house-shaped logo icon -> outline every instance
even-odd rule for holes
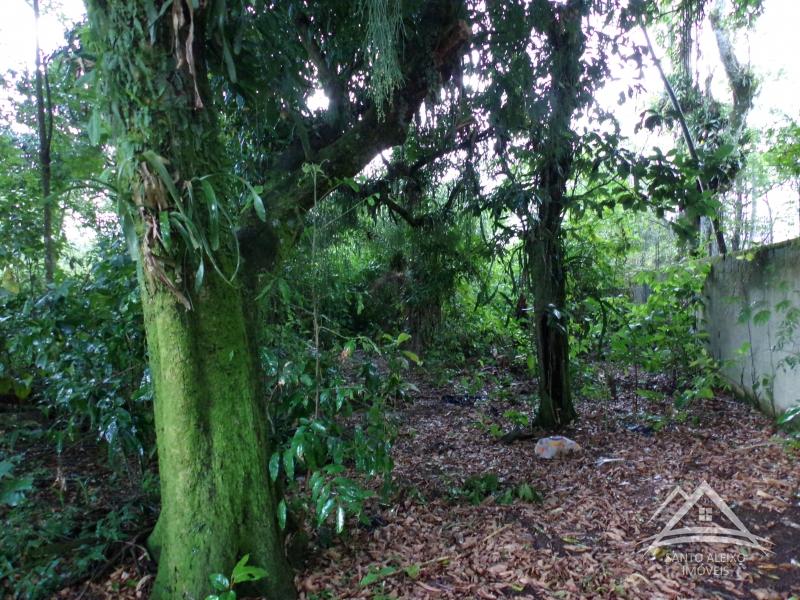
[[[678,495],[685,500],[659,533],[646,539],[642,543],[649,543],[644,551],[652,551],[660,547],[699,542],[732,544],[748,547],[770,553],[766,546],[770,540],[752,534],[726,503],[710,486],[707,482],[703,481],[691,495],[686,494],[680,486],[675,487],[651,518],[651,522],[670,505]],[[722,527],[712,522],[713,508],[700,506],[698,519],[701,525],[689,527],[679,525],[681,521],[698,502],[704,497],[708,498],[733,527]]]

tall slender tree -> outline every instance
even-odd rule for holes
[[[536,8],[540,15],[535,21],[535,27],[548,43],[547,70],[549,81],[546,92],[547,111],[545,124],[539,133],[540,157],[533,167],[535,185],[529,205],[524,207],[523,216],[529,220],[531,227],[523,242],[527,256],[527,283],[533,294],[536,343],[539,371],[538,389],[540,401],[537,422],[546,427],[560,428],[574,420],[576,413],[572,402],[569,369],[569,339],[566,303],[566,281],[562,225],[568,205],[567,184],[572,177],[575,143],[572,121],[582,101],[582,87],[583,65],[581,59],[585,49],[584,19],[591,4],[585,0],[572,0],[560,6],[541,1]]]
[[[51,152],[53,125],[53,116],[48,79],[47,66],[43,60],[40,44],[40,15],[39,0],[33,0],[33,9],[35,25],[35,98],[38,140],[39,149],[38,154],[43,216],[43,229],[45,280],[48,284],[53,282],[56,259],[56,253],[53,235],[53,199],[51,195],[51,180],[52,176],[51,161]]]

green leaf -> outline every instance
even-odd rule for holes
[[[317,470],[311,477],[310,481],[311,487],[312,500],[316,501],[319,496],[320,491],[324,484],[324,480],[321,473]]]
[[[153,151],[147,150],[142,153],[143,158],[157,171],[162,181],[173,200],[178,206],[180,209],[180,196],[174,183],[166,168],[164,159]]]
[[[710,387],[706,386],[697,391],[697,397],[704,399],[712,399],[714,396],[713,391]]]
[[[28,398],[32,391],[32,378],[29,377],[24,379],[14,381],[13,387],[14,389],[14,393],[20,400],[24,400]]]
[[[789,409],[780,416],[777,422],[782,425],[788,423],[798,417],[800,417],[800,405],[799,405]]]
[[[360,188],[359,184],[353,179],[348,177],[343,179],[342,182],[343,183],[350,187],[354,192],[359,192]]]
[[[286,503],[284,499],[282,499],[277,507],[277,511],[278,523],[281,530],[285,529],[287,517],[287,507]]]
[[[248,190],[250,194],[253,203],[254,209],[258,217],[262,222],[266,222],[266,211],[262,200],[257,190],[246,180],[243,179],[241,180]]]
[[[271,479],[274,483],[277,479],[279,474],[280,464],[280,453],[276,452],[272,454],[269,463],[269,471]]]
[[[231,587],[228,578],[224,574],[220,573],[215,573],[211,575],[210,574],[209,578],[212,588],[216,591],[226,591]]]
[[[101,121],[100,110],[93,110],[87,126],[87,133],[89,138],[90,144],[94,146],[98,145],[100,141]]]
[[[265,569],[247,564],[249,558],[249,554],[246,554],[236,565],[233,570],[232,577],[233,585],[235,585],[243,582],[260,580],[267,577],[268,573]]]
[[[533,373],[535,369],[535,358],[534,354],[529,352],[527,355],[526,360],[527,365],[529,372]]]
[[[420,574],[421,568],[419,564],[413,564],[413,565],[406,566],[404,570],[407,576],[413,580],[417,580]]]
[[[318,513],[317,518],[318,524],[320,525],[325,522],[325,521],[332,511],[335,505],[335,498],[328,498],[326,502],[322,506]]]
[[[254,206],[256,213],[258,217],[262,222],[266,222],[266,211],[262,200],[259,195],[254,195]]]
[[[223,44],[223,57],[229,77],[232,83],[237,83],[237,78],[235,64],[227,38],[223,34],[222,38]]]
[[[343,506],[339,505],[337,509],[336,528],[336,532],[341,534],[344,529],[345,523],[345,511]]]
[[[360,580],[360,586],[367,586],[396,573],[397,571],[396,567],[386,566],[376,570],[372,570]]]
[[[4,504],[12,507],[16,506],[24,499],[25,493],[33,488],[33,481],[32,477],[25,477],[23,478],[11,478],[4,481],[0,482],[0,504]]]
[[[768,323],[771,317],[771,311],[767,309],[764,309],[759,311],[753,316],[753,320],[754,324],[759,325],[764,325]]]
[[[421,365],[421,361],[418,356],[418,355],[413,352],[407,350],[403,350],[402,353],[406,357],[417,365]]]
[[[294,479],[294,454],[291,448],[287,448],[283,455],[283,460],[284,466],[287,476],[290,481]]]
[[[219,246],[220,218],[220,206],[213,187],[206,178],[200,180],[201,185],[208,209],[209,219],[209,233],[210,243],[212,250],[217,250]]]
[[[200,257],[198,268],[195,275],[194,288],[195,292],[199,292],[202,286],[203,281],[204,277],[204,260]]]

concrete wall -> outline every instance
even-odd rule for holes
[[[705,311],[704,325],[708,333],[711,352],[721,364],[723,374],[736,391],[755,401],[769,414],[779,414],[800,403],[800,238],[753,251],[715,260],[704,288]]]

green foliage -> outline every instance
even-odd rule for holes
[[[0,383],[20,399],[31,401],[53,418],[52,432],[56,440],[75,436],[87,429],[94,431],[107,445],[112,456],[118,458],[123,454],[142,457],[152,440],[151,391],[144,365],[144,341],[141,311],[134,266],[124,250],[120,238],[113,236],[101,239],[94,254],[86,256],[82,270],[71,277],[62,277],[56,285],[42,294],[0,292],[0,304],[5,315],[0,322]]]
[[[32,477],[17,477],[13,476],[14,463],[9,460],[4,461],[0,461],[0,503],[12,507],[17,506],[20,502],[24,500],[25,493],[31,490],[33,486],[33,481]]]
[[[399,62],[398,56],[402,50],[402,41],[401,37],[403,24],[402,2],[389,0],[360,0],[360,10],[367,13],[367,26],[365,52],[372,57],[371,71],[372,75],[370,84],[372,96],[379,113],[383,114],[384,106],[391,100],[393,91],[401,84],[403,75]]]
[[[601,354],[614,363],[623,364],[652,373],[669,375],[672,388],[676,390],[675,403],[680,409],[695,399],[707,399],[713,397],[713,390],[721,384],[716,363],[709,354],[700,321],[702,308],[702,287],[710,267],[708,263],[686,259],[680,263],[654,271],[642,271],[633,280],[650,291],[644,303],[635,303],[627,295],[619,294],[608,297],[598,297],[595,306],[604,308],[601,316],[587,311],[584,339],[594,340],[581,346],[588,349],[598,343],[602,345]]]
[[[339,534],[345,529],[347,515],[364,518],[365,503],[375,495],[343,472],[349,467],[365,478],[380,477],[387,484],[392,465],[390,450],[395,428],[386,415],[387,403],[400,401],[411,388],[405,381],[405,372],[420,359],[404,347],[410,339],[404,332],[396,336],[383,335],[379,344],[365,336],[347,335],[340,327],[348,324],[348,310],[334,310],[353,297],[349,286],[338,283],[335,271],[331,275],[331,288],[319,285],[326,300],[320,304],[333,307],[330,315],[324,313],[319,317],[326,325],[321,331],[319,350],[313,347],[314,332],[310,294],[303,291],[305,279],[295,280],[293,288],[288,285],[289,273],[301,273],[302,269],[290,262],[286,264],[287,275],[276,280],[263,291],[260,300],[274,317],[284,320],[284,328],[270,329],[261,355],[267,378],[270,420],[276,444],[269,461],[269,476],[284,488],[285,494],[278,508],[278,523],[283,529],[289,520],[307,519],[311,527],[320,527],[331,520]],[[329,270],[348,263],[334,262],[332,266],[322,261],[318,270],[325,278]]]
[[[94,223],[96,218],[94,202],[99,200],[94,180],[104,168],[104,156],[99,146],[81,131],[87,119],[88,104],[85,93],[78,84],[80,69],[75,47],[68,43],[46,59],[46,112],[47,130],[50,140],[50,197],[42,198],[38,150],[37,112],[34,74],[27,71],[6,73],[0,80],[0,86],[9,99],[0,112],[0,208],[0,271],[22,291],[38,293],[44,289],[44,245],[42,233],[44,229],[44,201],[49,202],[53,219],[52,233],[56,256],[70,255],[70,250],[63,225],[66,220]],[[15,122],[15,127],[8,126],[7,121]],[[75,31],[69,34],[74,39]]]
[[[323,377],[318,389],[314,378],[314,356],[298,357],[279,365],[274,355],[266,355],[272,389],[271,412],[278,439],[283,440],[269,460],[270,477],[275,481],[282,480],[289,492],[297,492],[296,476],[301,472],[308,475],[302,495],[293,502],[293,513],[310,515],[312,526],[319,527],[330,519],[334,519],[336,532],[343,532],[347,513],[364,519],[365,502],[374,495],[358,483],[342,474],[349,465],[367,477],[387,477],[393,465],[389,452],[395,429],[385,415],[387,400],[395,398],[402,389],[400,373],[390,370],[386,378],[379,377],[372,362],[366,361],[362,368],[363,382],[347,383],[343,377],[341,360],[347,361],[357,345],[351,341],[322,357]],[[284,528],[287,518],[287,497],[278,509],[279,524]],[[368,340],[362,340],[362,351],[379,352],[378,347]],[[388,361],[389,366],[407,363],[407,359],[399,353]],[[315,393],[319,388],[319,403],[315,405]]]
[[[486,473],[481,475],[474,475],[467,478],[461,487],[454,487],[449,490],[450,499],[457,500],[463,499],[474,505],[480,504],[489,497],[493,497],[498,504],[511,504],[517,500],[530,503],[542,501],[542,495],[536,488],[527,483],[523,483],[513,486],[503,486],[495,473]]]
[[[37,492],[31,492],[31,498],[7,512],[0,507],[5,526],[4,532],[0,539],[0,592],[9,597],[42,600],[50,597],[67,582],[85,576],[102,561],[115,545],[125,543],[142,524],[143,518],[152,518],[139,498],[131,499],[110,511],[90,489],[86,487],[75,503],[56,502]],[[42,472],[35,470],[25,477],[39,480]]]
[[[269,574],[266,570],[248,564],[249,558],[249,554],[245,554],[237,563],[234,567],[230,577],[226,577],[224,574],[216,573],[209,576],[211,586],[215,593],[208,595],[205,600],[236,600],[237,596],[236,592],[234,588],[237,584],[264,579]]]
[[[365,587],[371,585],[385,578],[395,574],[399,570],[395,567],[389,566],[385,566],[380,568],[372,568],[360,581],[360,586]]]
[[[794,421],[795,419],[800,418],[800,406],[794,406],[781,415],[778,419],[778,425],[788,425]]]

